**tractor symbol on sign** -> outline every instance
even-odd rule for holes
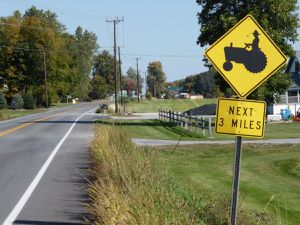
[[[230,47],[225,47],[224,49],[226,61],[223,65],[224,70],[227,71],[231,71],[233,67],[232,61],[234,62],[243,64],[248,71],[252,73],[258,73],[264,70],[267,64],[267,58],[265,54],[261,50],[259,47],[259,34],[257,30],[255,30],[253,34],[254,35],[254,39],[252,43],[245,43],[245,47],[244,48],[234,47],[230,43]],[[250,50],[247,49],[250,48]]]

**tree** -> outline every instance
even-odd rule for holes
[[[2,91],[0,91],[0,111],[2,109],[6,109],[7,107],[7,102],[5,97]]]
[[[22,109],[24,105],[24,102],[22,96],[20,94],[17,94],[13,95],[13,97],[10,107],[13,109]]]
[[[54,102],[64,99],[68,94],[82,99],[86,99],[90,90],[90,76],[95,52],[98,48],[96,35],[80,27],[77,28],[74,35],[67,33],[64,25],[59,22],[56,14],[48,10],[44,11],[32,6],[23,15],[18,11],[14,12],[12,16],[4,17],[0,17],[0,22],[6,25],[0,26],[0,89],[5,88],[5,96],[9,103],[13,100],[13,94],[31,92],[38,107],[45,105],[45,77],[44,54],[46,60],[48,87],[48,100]]]
[[[154,97],[158,97],[162,95],[165,89],[166,80],[166,76],[163,70],[161,62],[157,61],[155,61],[150,63],[149,64],[147,70],[148,75],[147,77],[147,81],[148,91],[150,91]]]
[[[75,68],[76,83],[78,83],[74,90],[74,95],[82,99],[87,98],[90,91],[90,75],[93,65],[94,54],[98,47],[97,42],[97,38],[95,34],[86,30],[84,32],[81,27],[77,27],[74,38],[76,51],[74,55],[73,54],[73,59],[76,64],[73,64],[74,70]]]
[[[268,0],[264,1],[256,0],[251,1],[241,0],[234,1],[212,0],[195,0],[202,8],[201,12],[198,15],[198,21],[200,25],[200,34],[196,43],[203,47],[212,44],[239,21],[248,14],[253,15],[258,22],[264,29],[268,33],[271,38],[287,56],[293,56],[294,52],[291,43],[294,43],[297,39],[297,26],[298,20],[296,11],[297,9],[297,0]],[[257,98],[266,100],[269,102],[273,102],[277,93],[280,94],[291,84],[289,76],[283,73],[283,69],[269,79],[267,80],[260,89],[265,91],[256,91],[252,96]],[[217,78],[216,80],[220,89],[224,92],[228,87],[221,77],[221,79]],[[274,85],[278,81],[281,85],[279,90]],[[207,60],[206,62],[206,66],[211,66]]]
[[[91,82],[94,90],[96,89],[99,91],[99,95],[102,99],[103,98],[108,95],[110,95],[114,93],[114,87],[115,83],[114,76],[114,58],[108,51],[104,51],[94,57],[94,61],[92,73],[92,77],[93,77]]]
[[[126,88],[128,96],[130,96],[133,90],[134,91],[135,91],[137,95],[137,77],[136,70],[131,67],[129,67],[129,69],[127,71],[127,75],[128,76],[124,77],[126,85]],[[139,93],[143,92],[142,91],[144,80],[145,79],[140,76],[139,79]]]
[[[23,98],[24,104],[24,109],[34,109],[36,107],[35,102],[33,96],[31,92],[26,92],[28,93],[24,94]]]

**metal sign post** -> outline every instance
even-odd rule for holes
[[[230,217],[231,225],[236,225],[237,223],[237,205],[238,201],[239,185],[240,165],[241,161],[242,145],[242,137],[240,136],[236,136],[235,141],[235,156],[233,172],[233,178],[232,193],[231,204]]]
[[[260,85],[281,68],[286,63],[287,58],[258,23],[251,15],[247,15],[206,50],[205,55],[219,73],[227,82],[241,99],[218,99],[216,123],[215,129],[216,133],[232,135],[236,136],[235,158],[234,163],[232,193],[230,217],[231,221],[231,225],[237,225],[237,209],[239,186],[240,167],[242,147],[242,136],[263,138],[264,134],[264,130],[266,106],[266,102],[252,101],[246,100],[246,97],[254,91]]]

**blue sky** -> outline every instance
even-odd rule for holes
[[[56,13],[60,22],[66,25],[68,32],[73,33],[78,25],[97,34],[99,45],[105,49],[112,50],[113,40],[113,25],[106,23],[106,19],[111,19],[115,17],[124,17],[124,23],[118,24],[118,43],[121,47],[122,60],[123,62],[122,69],[125,73],[130,66],[135,67],[136,62],[134,58],[137,57],[141,58],[139,69],[144,76],[148,63],[154,61],[161,61],[168,81],[171,81],[184,78],[188,75],[206,71],[202,61],[204,49],[195,44],[199,33],[199,24],[198,26],[196,15],[200,8],[195,2],[195,0],[131,0],[64,0],[0,0],[0,16],[6,16],[11,15],[14,10],[19,10],[23,12],[33,5],[41,9],[47,10],[48,9]],[[300,50],[299,42],[295,44],[295,49]]]

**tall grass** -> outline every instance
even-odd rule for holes
[[[133,145],[125,132],[114,126],[97,125],[95,129],[95,138],[91,146],[92,162],[93,162],[92,173],[93,178],[88,190],[91,201],[89,208],[92,216],[89,222],[93,224],[111,225],[120,224],[163,225],[163,224],[182,225],[206,224],[213,225],[224,225],[229,224],[229,203],[228,199],[219,200],[219,198],[214,198],[207,204],[198,199],[174,185],[166,173],[163,165],[163,161],[159,161],[159,152],[152,149],[142,149]],[[243,216],[239,221],[239,225],[253,224]]]

